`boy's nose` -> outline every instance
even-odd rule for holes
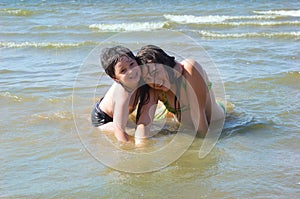
[[[133,69],[131,68],[129,69],[128,70],[128,74],[132,74],[133,73]]]
[[[133,77],[131,76],[135,74],[135,70],[131,68],[131,69],[128,70],[128,73],[129,77]]]

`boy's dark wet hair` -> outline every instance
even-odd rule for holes
[[[105,70],[106,74],[110,76],[111,78],[115,78],[115,66],[119,60],[120,57],[125,56],[126,56],[135,60],[137,59],[135,57],[131,50],[127,48],[120,45],[112,47],[103,49],[102,51],[100,60],[103,68]]]
[[[163,64],[165,68],[166,67],[169,67],[174,68],[175,64],[176,66],[175,57],[171,56],[170,56],[159,47],[154,45],[146,45],[139,50],[136,57],[137,57],[138,62],[140,65],[144,65],[148,66],[145,64],[152,63]],[[174,73],[170,69],[166,68],[166,72],[167,71],[171,82],[175,81],[174,80]]]

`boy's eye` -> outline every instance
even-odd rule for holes
[[[119,71],[123,74],[126,73],[127,70],[125,69],[121,69],[121,71]]]

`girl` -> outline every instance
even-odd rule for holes
[[[161,100],[169,111],[175,114],[180,121],[186,124],[193,125],[201,137],[205,136],[207,132],[209,124],[218,120],[224,120],[225,116],[225,108],[217,103],[212,88],[212,83],[210,82],[206,73],[200,65],[200,64],[193,60],[188,59],[181,62],[177,62],[174,57],[170,56],[157,46],[152,45],[148,45],[141,48],[137,54],[137,58],[142,65],[142,75],[146,83],[157,92],[150,94],[151,102],[157,103],[158,100]]]

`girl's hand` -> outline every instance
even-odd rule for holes
[[[138,147],[144,147],[146,143],[146,141],[147,139],[135,137],[135,146]]]

